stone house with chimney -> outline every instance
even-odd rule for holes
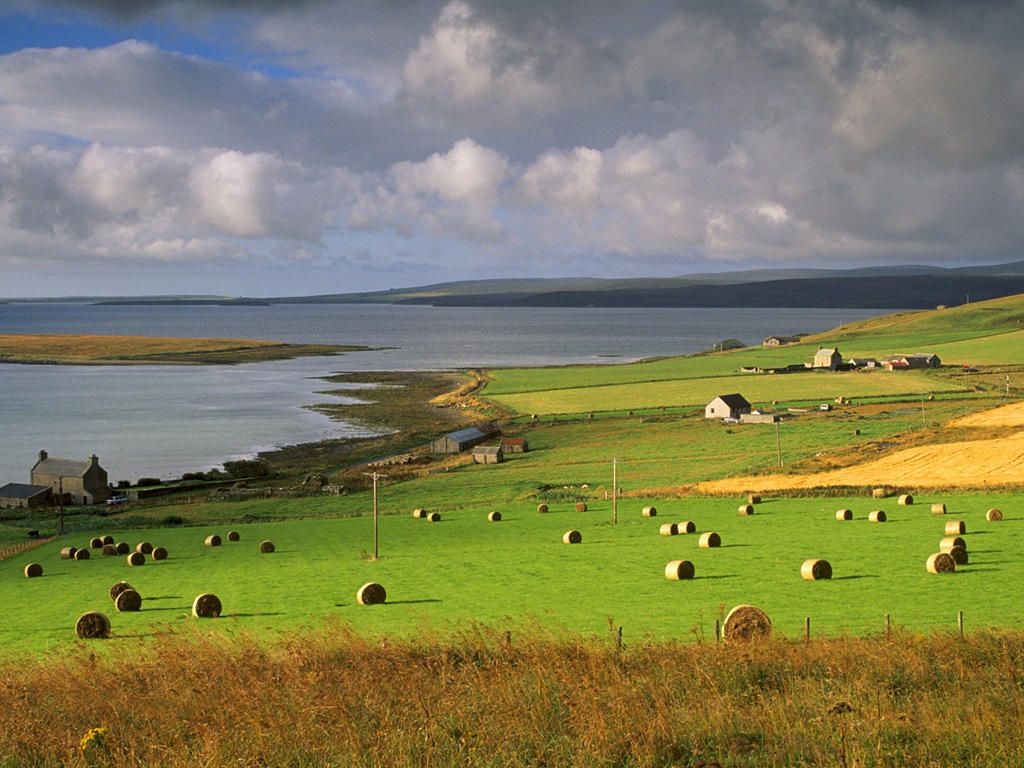
[[[31,471],[31,485],[36,486],[48,486],[52,492],[53,499],[59,504],[62,496],[65,503],[78,504],[104,504],[112,495],[109,485],[107,472],[101,467],[95,454],[85,461],[51,458],[44,449],[39,454],[39,459]]]

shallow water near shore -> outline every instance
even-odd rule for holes
[[[265,339],[293,343],[353,344],[374,347],[375,351],[234,366],[60,366],[0,365],[0,483],[27,482],[39,449],[67,459],[98,455],[112,482],[146,476],[172,478],[277,446],[367,434],[363,429],[331,420],[302,406],[339,400],[321,393],[341,388],[321,378],[336,372],[613,363],[698,352],[731,337],[752,345],[773,334],[813,333],[894,310],[808,309],[609,309],[525,308],[499,309],[410,307],[386,305],[277,305],[266,307],[149,307],[54,303],[0,304],[0,333],[60,333]]]

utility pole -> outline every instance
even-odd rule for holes
[[[362,474],[372,477],[373,483],[373,559],[378,560],[378,507],[377,484],[378,479],[387,477],[388,476],[375,472]]]
[[[776,429],[777,447],[777,451],[779,466],[783,468],[783,461],[781,451],[780,426],[779,420],[775,422]]]
[[[617,524],[617,465],[618,461],[617,457],[612,459],[613,471],[613,486],[612,490],[613,512],[613,524]]]
[[[59,508],[60,516],[58,534],[63,536],[64,530],[64,505],[63,482],[63,477],[59,475],[58,480]]]

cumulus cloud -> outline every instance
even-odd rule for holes
[[[522,274],[596,263],[607,273],[676,273],[733,265],[881,262],[920,258],[937,262],[1013,260],[1024,232],[1024,3],[918,4],[871,1],[843,4],[793,2],[501,3],[455,0],[401,4],[290,2],[200,4],[153,0],[122,13],[117,2],[91,4],[47,5],[93,19],[117,16],[131,34],[110,45],[12,48],[0,58],[0,260],[11,265],[31,258],[336,266],[360,275],[391,269],[443,278],[443,270],[470,262],[501,275],[513,261]],[[174,37],[198,41],[180,53]],[[158,18],[168,37],[143,25]]]

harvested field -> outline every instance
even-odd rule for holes
[[[952,421],[949,426],[954,427],[1024,427],[1024,401],[980,412]]]
[[[701,492],[717,494],[735,494],[755,483],[766,489],[779,490],[834,486],[882,486],[896,478],[906,487],[929,488],[984,488],[995,485],[1024,485],[1024,430],[1004,437],[926,445],[907,449],[879,459],[840,469],[805,475],[777,475],[733,478],[701,483],[695,487]],[[975,415],[992,420],[993,424],[1024,418],[1024,407],[1016,404]],[[958,420],[952,425],[961,426],[972,416]],[[971,426],[984,426],[980,421]]]

